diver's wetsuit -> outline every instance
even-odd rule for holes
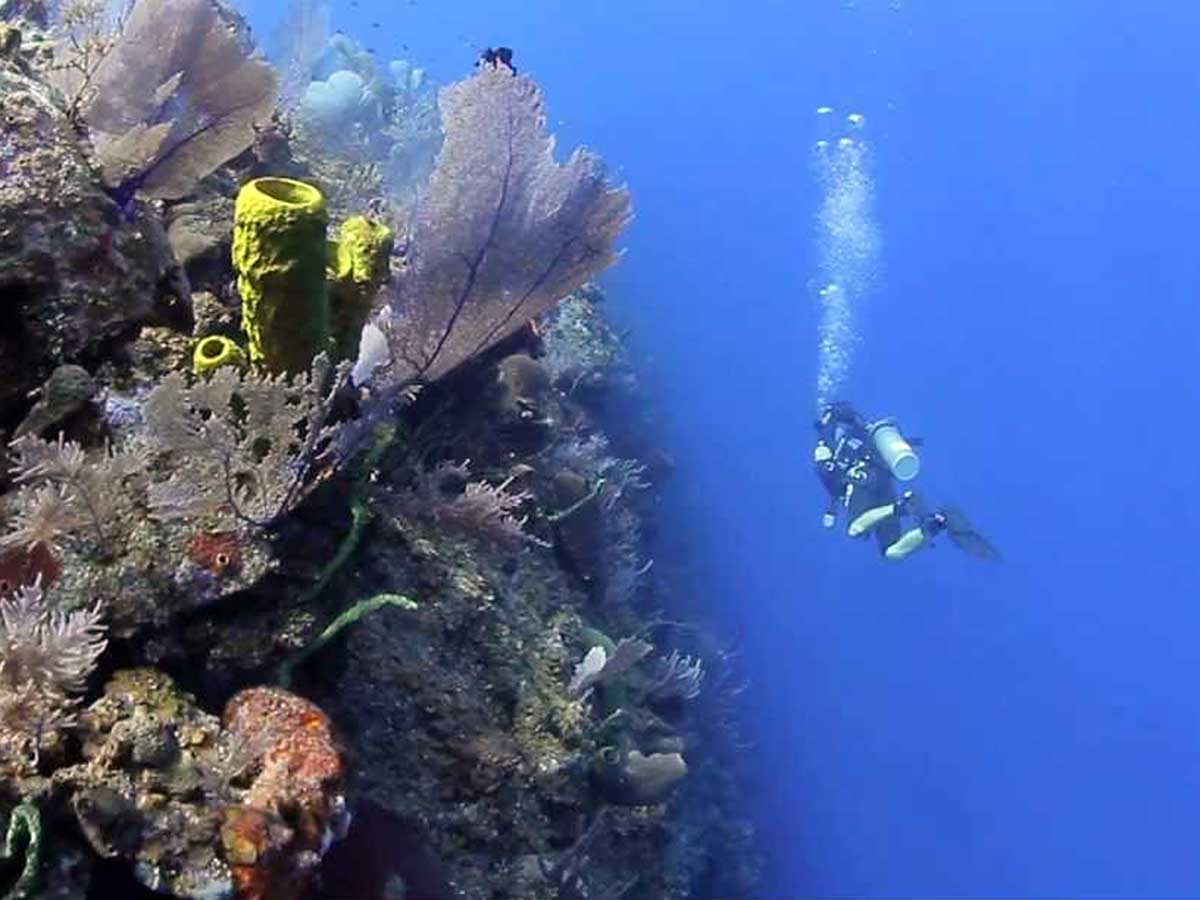
[[[817,451],[814,455],[814,467],[819,479],[831,498],[826,514],[836,516],[839,506],[848,512],[848,522],[852,522],[863,512],[893,503],[896,499],[892,475],[876,454],[865,424],[848,404],[832,404],[815,424],[818,435]],[[902,536],[902,523],[897,515],[890,515],[872,527],[881,555]],[[826,448],[827,454],[820,450]]]
[[[904,559],[942,533],[946,533],[958,548],[981,559],[1000,560],[1000,554],[955,507],[943,507],[928,513],[916,493],[910,490],[897,497],[893,472],[878,454],[871,431],[849,404],[837,403],[825,408],[816,424],[817,438],[813,459],[816,474],[830,497],[824,524],[832,527],[840,508],[847,511],[847,535],[853,538],[872,530],[881,554],[888,560]],[[904,523],[906,517],[915,521],[906,531]]]

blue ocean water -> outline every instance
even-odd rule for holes
[[[1200,894],[1200,744],[1198,566],[1190,539],[1200,528],[1196,505],[1200,256],[1194,247],[1200,204],[1200,75],[1194,61],[1200,12],[1183,3],[910,2],[711,2],[340,0],[333,21],[384,54],[409,56],[443,83],[467,72],[480,47],[505,43],[545,88],[561,147],[593,146],[633,188],[637,212],[625,259],[606,281],[663,411],[662,442],[679,460],[664,523],[689,555],[691,601],[739,643],[752,685],[745,697],[754,811],[770,861],[761,896],[1195,896]],[[882,239],[874,288],[855,301],[857,343],[844,394],[871,415],[893,415],[924,442],[921,487],[930,499],[957,501],[1006,555],[999,566],[964,557],[945,541],[897,566],[818,524],[825,497],[810,470],[819,324],[817,213],[825,195],[812,158],[824,107],[864,115],[874,223]],[[260,0],[253,20],[267,34],[283,10]]]

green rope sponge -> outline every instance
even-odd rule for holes
[[[43,850],[43,834],[40,810],[30,801],[26,801],[13,808],[7,827],[4,843],[0,850],[0,860],[13,861],[23,858],[21,873],[12,889],[4,896],[4,900],[23,900],[35,897],[35,893]]]

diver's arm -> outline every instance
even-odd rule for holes
[[[822,443],[834,450],[836,454],[840,454],[842,442],[850,436],[865,440],[866,430],[864,422],[849,403],[838,402],[827,405],[814,425],[818,438],[818,444]]]
[[[839,424],[846,425],[856,430],[864,428],[864,422],[852,406],[845,402],[836,402],[827,407],[822,418],[822,423],[828,422],[830,426]]]
[[[817,450],[814,456],[814,470],[829,498],[822,516],[822,524],[826,527],[832,527],[836,519],[838,507],[843,503],[847,486],[839,475],[837,466],[831,455],[827,456],[828,448],[819,441]]]

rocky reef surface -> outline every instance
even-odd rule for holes
[[[287,116],[256,125],[254,145],[222,146],[220,163],[199,168],[187,191],[114,174],[92,96],[64,91],[61,42],[40,4],[9,2],[0,32],[0,552],[0,896],[63,898],[483,898],[640,900],[747,894],[757,874],[753,833],[740,812],[741,750],[734,712],[740,687],[733,654],[696,624],[678,621],[668,577],[654,568],[657,488],[672,473],[631,356],[607,320],[603,292],[581,275],[604,268],[604,256],[574,262],[565,299],[552,297],[527,317],[508,315],[450,365],[435,356],[455,343],[456,310],[434,351],[402,385],[360,375],[373,340],[411,349],[394,294],[364,331],[358,360],[315,358],[310,372],[260,372],[242,363],[207,372],[193,365],[197,341],[215,336],[236,344],[249,334],[231,250],[237,192],[253,177],[303,178],[348,208],[393,209],[398,197],[365,198],[347,190],[345,158],[289,148]],[[586,227],[619,232],[623,201],[584,160],[575,170],[543,159],[527,154],[575,192],[563,208],[608,211]],[[399,232],[387,277],[435,288],[432,223]],[[541,104],[531,83],[506,72],[480,72],[450,93],[456,103],[473,90],[490,102]],[[226,5],[188,0],[181,15],[227,36],[240,26]],[[462,138],[449,120],[433,183],[445,185]],[[511,238],[505,253],[545,254],[545,233]],[[138,0],[130,28],[150,28],[159,3]],[[411,94],[422,80],[396,64]],[[528,139],[536,150],[542,121],[532,117]],[[431,103],[403,100],[428,120]]]

